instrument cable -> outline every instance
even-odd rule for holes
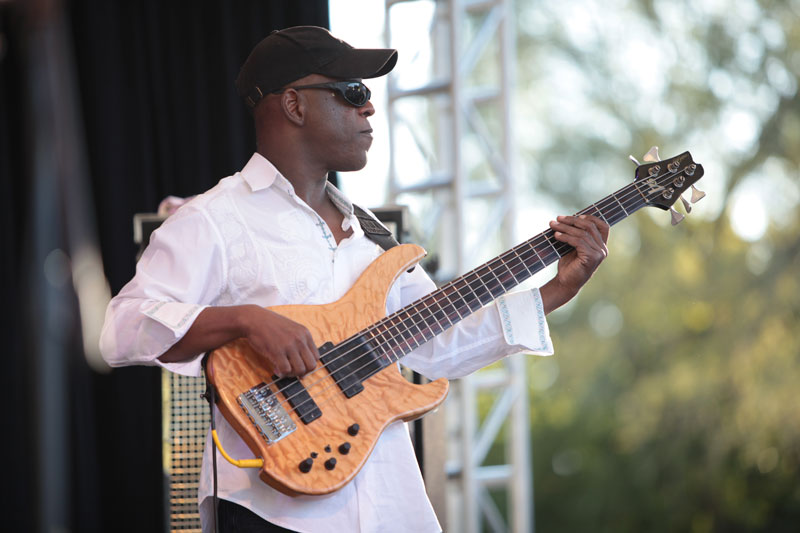
[[[212,439],[212,446],[211,453],[212,457],[213,485],[213,532],[218,533],[219,529],[218,514],[218,477],[217,473],[216,448]],[[216,432],[215,424],[214,407],[216,403],[216,395],[215,388],[209,380],[205,370],[206,362],[208,358],[208,353],[203,358],[202,364],[206,383],[206,390],[202,396],[209,403],[210,415],[210,423],[212,435]]]

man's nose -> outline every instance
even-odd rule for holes
[[[360,113],[364,116],[369,117],[375,114],[375,109],[371,101],[367,101],[367,103],[360,109]]]

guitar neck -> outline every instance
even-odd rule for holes
[[[460,277],[449,282],[437,290],[392,314],[362,332],[376,341],[387,362],[395,362],[408,353],[509,291],[573,250],[572,246],[556,240],[552,228],[540,233]],[[637,182],[633,182],[576,214],[594,215],[613,225],[647,205],[647,198],[639,189]]]

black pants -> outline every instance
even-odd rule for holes
[[[218,511],[219,527],[218,533],[293,533],[292,530],[286,529],[266,521],[254,513],[244,507],[223,499],[219,499]]]

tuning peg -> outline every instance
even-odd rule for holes
[[[706,196],[706,193],[697,189],[694,185],[691,186],[692,192],[691,203],[696,203],[700,200]]]
[[[680,223],[685,217],[681,214],[677,212],[674,208],[670,207],[669,210],[671,214],[671,224],[674,226]]]
[[[629,155],[629,158],[635,165],[640,166],[641,166],[640,162],[633,156],[631,155]]]
[[[691,212],[692,208],[690,203],[682,196],[680,196],[680,200],[681,200],[687,214]]]
[[[655,162],[660,161],[658,150],[658,146],[653,146],[643,157],[644,162]]]

